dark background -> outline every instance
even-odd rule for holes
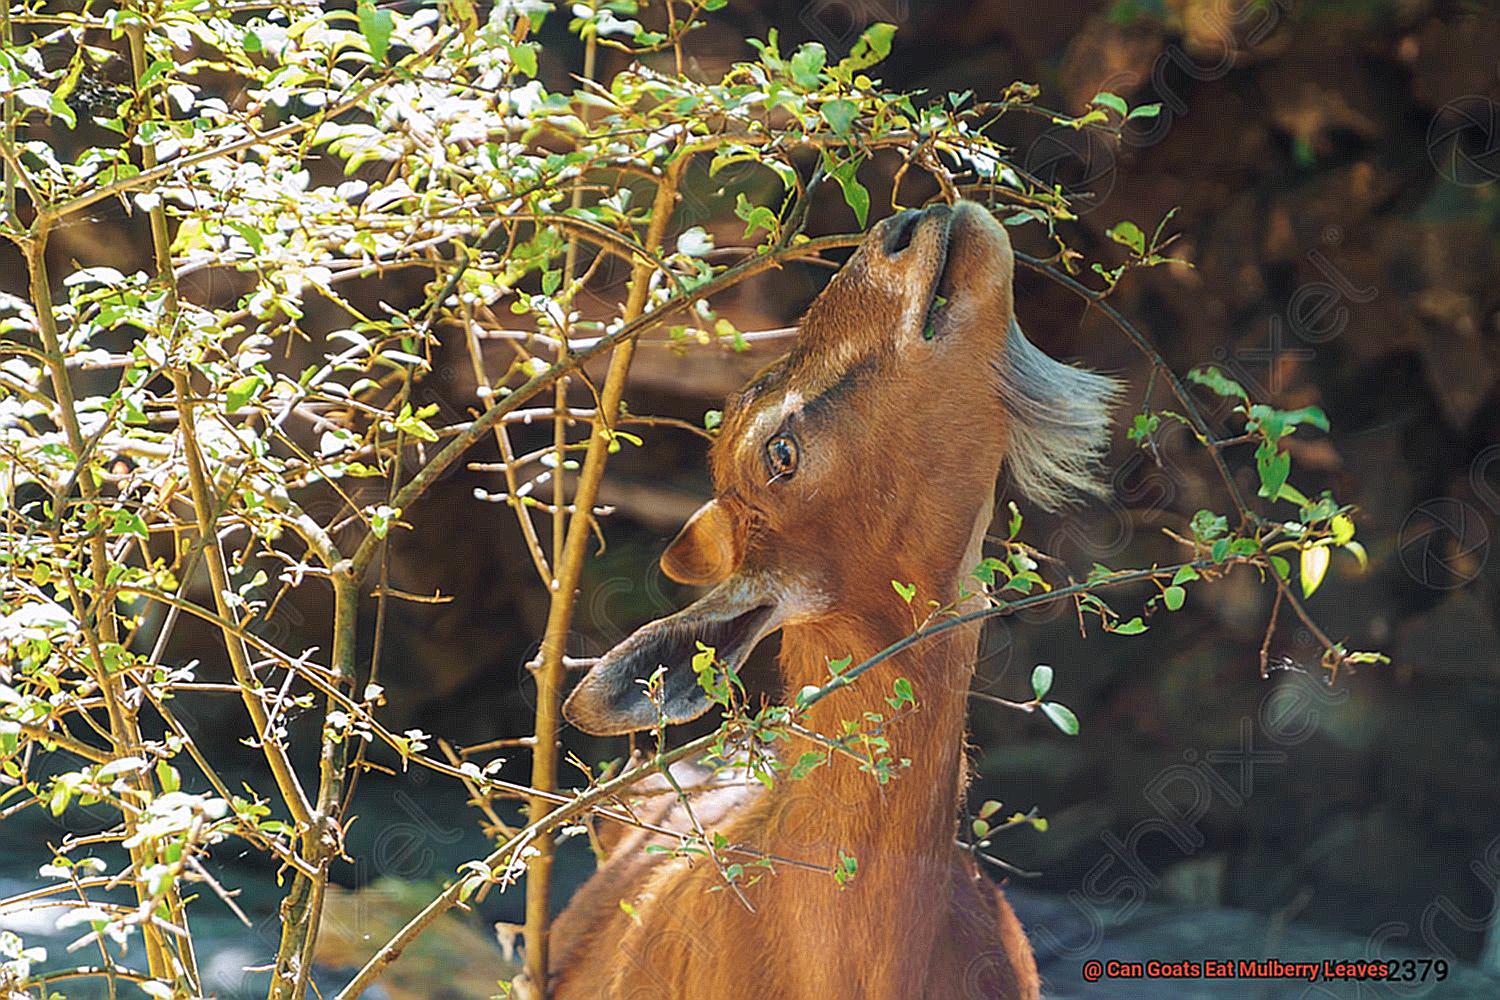
[[[1192,263],[1131,275],[1112,301],[1148,334],[1177,372],[1211,362],[1277,406],[1321,405],[1334,430],[1297,432],[1293,482],[1358,504],[1358,535],[1371,556],[1366,573],[1342,553],[1308,607],[1332,638],[1393,657],[1327,687],[1312,637],[1287,613],[1270,639],[1270,656],[1288,669],[1262,681],[1257,670],[1272,594],[1248,573],[1193,590],[1183,611],[1154,617],[1145,636],[1081,636],[1070,610],[994,624],[984,639],[977,688],[1024,699],[1035,663],[1056,668],[1055,695],[1082,718],[1082,735],[1067,739],[1042,721],[977,702],[972,711],[973,800],[1041,810],[1051,830],[1010,833],[995,852],[1038,877],[1011,882],[1049,977],[1066,996],[1081,957],[1195,958],[1204,943],[1237,957],[1436,955],[1500,970],[1500,649],[1493,536],[1500,526],[1500,17],[1491,4],[1381,1],[1281,3],[814,1],[733,3],[692,44],[705,75],[748,53],[742,40],[779,28],[783,48],[814,38],[839,55],[871,21],[898,23],[897,47],[880,74],[894,88],[995,94],[1014,79],[1040,83],[1045,105],[1076,114],[1102,89],[1164,110],[1119,145],[1022,116],[1002,127],[1019,163],[1077,194],[1081,219],[1066,235],[1090,259],[1119,259],[1103,230],[1124,218],[1150,230],[1175,205],[1176,255]],[[473,495],[503,488],[498,474],[459,471],[409,513],[416,530],[394,536],[391,583],[402,590],[457,595],[447,606],[393,604],[382,667],[392,729],[417,726],[462,745],[529,733],[532,685],[522,665],[535,653],[547,606],[508,510]],[[1159,467],[1122,435],[1147,386],[1145,362],[1103,316],[1035,273],[1018,276],[1018,315],[1033,339],[1052,353],[1120,374],[1131,385],[1111,458],[1114,498],[1065,519],[1028,516],[1027,536],[1074,565],[1137,566],[1180,556],[1163,534],[1200,508],[1230,509],[1200,448],[1168,433]],[[647,429],[647,447],[611,462],[607,551],[590,565],[571,653],[594,654],[692,596],[661,578],[654,559],[708,489],[702,441],[681,431]],[[351,887],[389,876],[426,886],[486,850],[472,811],[438,781],[365,777],[349,849],[364,860],[339,875]],[[643,348],[628,395],[631,410],[694,420],[778,350],[765,344],[748,353]],[[739,291],[723,310],[747,331],[791,323],[829,273],[803,267]],[[328,615],[310,590],[304,604],[285,604],[267,637],[288,648],[322,643]],[[475,404],[467,362],[455,349],[426,389],[454,420]],[[557,18],[547,25],[542,75],[559,88],[581,58]],[[716,192],[705,183],[683,202],[681,224],[707,224],[722,247],[736,244],[740,227],[711,224]],[[241,722],[229,705],[200,705],[198,726],[232,756]],[[79,246],[126,238],[93,258],[147,242],[127,221],[103,219]],[[813,232],[847,232],[854,224],[835,191],[812,213]],[[557,901],[588,874],[588,853],[575,843],[565,849]],[[567,733],[567,745],[589,761],[620,755],[624,744]],[[178,651],[217,663],[213,637],[182,625]],[[519,892],[483,906],[489,918],[520,920]],[[415,910],[422,893],[405,900],[384,881],[379,909]],[[876,163],[869,177],[876,207],[888,196]],[[1243,449],[1229,456],[1250,483],[1252,459]],[[1045,245],[1021,228],[1017,246],[1042,253]],[[529,763],[518,754],[505,775],[523,781]],[[596,288],[601,303],[616,301],[609,277]],[[1500,978],[1471,995],[1500,996]]]

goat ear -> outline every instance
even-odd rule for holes
[[[563,705],[564,716],[581,730],[598,735],[616,735],[653,728],[661,721],[678,724],[699,717],[713,705],[700,683],[693,663],[702,646],[713,648],[715,660],[737,670],[758,642],[779,624],[778,605],[755,581],[736,578],[719,586],[686,609],[643,626],[596,662]],[[659,669],[662,673],[655,698],[648,696],[648,686]]]
[[[683,584],[706,585],[722,582],[733,572],[740,560],[740,534],[733,519],[718,500],[710,500],[695,512],[662,554],[660,562],[663,571],[670,579]]]

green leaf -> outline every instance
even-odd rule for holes
[[[390,11],[377,7],[374,0],[357,0],[357,18],[360,31],[365,39],[372,57],[377,64],[384,64],[390,45],[390,40],[393,29],[393,19]]]
[[[878,22],[867,27],[852,48],[849,56],[841,60],[838,67],[842,75],[846,76],[874,65],[885,59],[890,52],[896,29],[894,24]]]
[[[993,800],[988,800],[982,804],[978,814],[978,818],[987,819],[998,811],[1003,806],[1001,802]]]
[[[1282,580],[1289,580],[1290,574],[1290,564],[1288,560],[1282,557],[1274,555],[1270,555],[1269,560],[1272,565],[1273,569]]]
[[[1124,99],[1111,92],[1100,92],[1094,96],[1090,104],[1106,107],[1115,111],[1124,118],[1128,113],[1128,105]]]
[[[1343,545],[1344,549],[1352,554],[1356,559],[1360,566],[1361,570],[1368,569],[1368,557],[1365,549],[1363,545],[1357,541],[1351,540]]]
[[[1306,423],[1316,427],[1326,433],[1330,430],[1330,422],[1322,409],[1316,406],[1308,406],[1292,411],[1283,411],[1280,415],[1288,426],[1296,426]]]
[[[65,122],[70,130],[76,127],[77,123],[76,115],[64,99],[53,93],[49,100],[49,109],[51,113]]]
[[[744,193],[739,192],[736,199],[735,215],[747,223],[744,238],[749,238],[757,231],[763,229],[770,233],[774,233],[779,225],[776,214],[768,207],[755,205],[749,201]]]
[[[1127,116],[1127,120],[1133,120],[1139,118],[1156,118],[1160,113],[1163,106],[1159,103],[1155,103],[1139,106],[1131,110]]]
[[[506,43],[505,47],[509,53],[512,65],[515,69],[528,78],[534,78],[538,70],[538,46],[532,43]]]
[[[857,171],[863,160],[862,156],[857,155],[841,162],[835,159],[830,152],[825,151],[824,158],[825,170],[840,186],[846,203],[854,213],[859,227],[864,228],[867,224],[870,196],[867,190],[857,179]]]
[[[259,375],[253,374],[243,377],[230,384],[226,391],[226,408],[229,413],[234,413],[244,408],[250,399],[254,397],[264,383]]]
[[[1040,709],[1059,730],[1068,736],[1077,736],[1080,730],[1079,721],[1074,713],[1064,705],[1053,702],[1045,702],[1040,705]]]
[[[1171,584],[1175,586],[1191,581],[1199,579],[1200,575],[1195,568],[1189,565],[1184,565],[1178,569],[1171,580]]]
[[[891,582],[893,588],[907,604],[912,603],[917,589],[915,584],[905,584],[893,579]]]
[[[114,510],[112,518],[112,524],[108,534],[113,536],[128,535],[134,536],[144,540],[149,540],[149,531],[145,522],[138,514],[130,510]]]
[[[826,64],[826,49],[818,42],[808,42],[801,46],[789,61],[789,69],[794,82],[800,87],[806,90],[816,90],[820,85],[822,71]]]
[[[791,780],[800,780],[804,778],[819,766],[827,762],[825,755],[809,751],[802,754],[790,770],[788,775]]]
[[[1227,532],[1228,528],[1227,518],[1205,509],[1201,509],[1196,512],[1191,521],[1191,529],[1196,539],[1201,542],[1210,542]]]
[[[1052,667],[1045,665],[1038,665],[1034,668],[1031,678],[1031,683],[1034,694],[1037,699],[1044,698],[1052,686],[1054,673]]]
[[[723,414],[721,410],[711,409],[705,412],[703,420],[703,425],[706,430],[712,431],[718,428],[722,424]]]
[[[845,853],[841,848],[838,852],[838,863],[835,867],[834,874],[835,881],[842,887],[857,874],[858,866],[856,858]]]
[[[836,99],[824,103],[819,110],[822,116],[836,134],[841,135],[848,133],[851,125],[858,113],[858,107],[854,102],[844,99]]]
[[[1160,425],[1160,415],[1141,413],[1134,415],[1131,428],[1127,429],[1127,439],[1144,444],[1158,429]]]
[[[1238,383],[1224,375],[1218,368],[1211,366],[1191,370],[1187,376],[1190,381],[1206,387],[1222,396],[1242,399],[1248,403],[1248,394]]]
[[[1300,579],[1303,596],[1308,598],[1318,589],[1326,574],[1330,561],[1330,549],[1326,546],[1318,545],[1305,548],[1301,551],[1300,568]]]
[[[1310,502],[1306,496],[1289,483],[1284,483],[1281,488],[1278,494],[1278,499],[1283,499],[1303,507],[1309,506]]]
[[[1169,611],[1175,611],[1180,610],[1184,603],[1185,599],[1185,590],[1180,586],[1173,585],[1167,587],[1163,592],[1163,601]]]
[[[1138,616],[1127,621],[1116,625],[1111,629],[1114,633],[1127,636],[1140,634],[1146,631],[1147,627],[1141,618]]]
[[[1279,450],[1273,442],[1266,440],[1258,447],[1256,453],[1256,464],[1261,483],[1258,495],[1265,498],[1275,498],[1289,477],[1291,466],[1290,454]]]
[[[1146,237],[1142,230],[1134,223],[1127,220],[1123,220],[1106,231],[1110,239],[1133,250],[1136,255],[1143,255],[1146,247]]]
[[[367,509],[372,534],[378,539],[382,539],[386,537],[392,524],[398,520],[401,512],[398,508],[393,508],[384,504],[380,504]]]
[[[172,61],[167,59],[156,59],[148,67],[135,84],[135,89],[139,92],[143,92],[163,76],[167,70],[171,69],[173,65]]]
[[[989,587],[995,584],[997,572],[1007,571],[1007,567],[1004,561],[996,557],[991,556],[983,559],[975,568],[971,574]]]
[[[1355,536],[1355,524],[1347,514],[1342,513],[1332,518],[1330,525],[1334,546],[1346,546]]]

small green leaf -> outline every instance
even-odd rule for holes
[[[1160,415],[1142,413],[1134,415],[1131,426],[1127,431],[1127,439],[1145,444],[1158,429],[1160,425]]]
[[[840,61],[838,65],[840,72],[847,76],[874,65],[885,59],[890,52],[896,29],[894,24],[878,22],[868,27],[852,47],[849,56]]]
[[[538,70],[538,61],[537,46],[532,43],[506,43],[506,48],[510,56],[512,67],[528,78],[534,78]]]
[[[823,103],[820,110],[822,115],[836,135],[843,135],[848,132],[858,112],[858,106],[853,102],[846,99],[837,99]]]
[[[1090,103],[1094,105],[1103,106],[1115,111],[1122,117],[1128,115],[1128,105],[1124,99],[1111,92],[1101,92],[1096,94]]]
[[[893,579],[891,583],[894,590],[900,595],[904,602],[908,604],[912,603],[917,589],[915,584],[904,584]]]
[[[1146,245],[1144,233],[1136,224],[1127,220],[1123,220],[1106,231],[1110,239],[1133,250],[1138,255],[1144,254]]]
[[[998,811],[1003,806],[1001,802],[993,800],[988,800],[982,804],[978,814],[978,818],[987,819]]]
[[[138,92],[143,92],[158,80],[162,78],[166,71],[172,69],[173,61],[166,59],[155,59],[147,68],[137,81],[135,87]]]
[[[697,650],[692,659],[692,667],[696,673],[701,674],[712,669],[716,659],[716,648],[697,641]]]
[[[1241,399],[1248,402],[1248,394],[1238,383],[1224,375],[1216,367],[1208,366],[1203,368],[1194,369],[1188,373],[1188,380],[1197,384],[1202,385],[1222,396]]]
[[[1137,616],[1125,622],[1116,625],[1111,629],[1114,633],[1127,636],[1140,634],[1146,631],[1147,627],[1141,618]]]
[[[1163,601],[1166,607],[1171,611],[1175,611],[1180,610],[1184,603],[1185,597],[1185,590],[1180,586],[1173,585],[1166,588],[1163,592]]]
[[[997,572],[1008,571],[1005,561],[992,556],[983,559],[975,568],[971,574],[987,586],[994,586]]]
[[[243,377],[230,384],[226,391],[226,408],[231,414],[244,408],[250,399],[254,397],[264,383],[259,375],[252,374]]]
[[[145,522],[138,514],[130,510],[114,510],[112,520],[112,524],[108,534],[113,536],[128,535],[134,536],[144,540],[149,540],[149,531]]]
[[[869,191],[860,183],[857,177],[858,169],[863,160],[863,156],[854,156],[844,161],[839,161],[829,152],[825,150],[824,158],[825,170],[839,185],[846,203],[854,213],[859,226],[862,230],[867,224],[870,201]]]
[[[1306,496],[1289,483],[1284,483],[1278,493],[1278,499],[1283,499],[1303,507],[1309,506],[1310,502]]]
[[[1139,106],[1131,110],[1127,117],[1127,120],[1133,120],[1139,118],[1156,118],[1160,113],[1163,106],[1159,103],[1155,103]]]
[[[1204,509],[1196,512],[1191,521],[1191,529],[1196,539],[1201,542],[1210,542],[1226,533],[1228,529],[1228,522],[1226,517],[1215,514],[1208,510]]]
[[[723,414],[721,410],[711,409],[705,412],[703,420],[704,429],[711,431],[715,430],[722,424]]]
[[[822,71],[826,64],[826,49],[818,42],[809,42],[802,45],[790,59],[789,66],[794,82],[800,87],[806,90],[816,90],[820,85]]]
[[[1200,575],[1195,568],[1189,565],[1184,565],[1177,570],[1170,583],[1175,586],[1191,581],[1199,579]]]
[[[1355,526],[1353,520],[1346,514],[1340,514],[1331,519],[1330,525],[1334,546],[1346,546],[1355,536]]]
[[[788,775],[791,780],[801,780],[818,767],[827,762],[824,754],[809,751],[802,754],[790,770]]]
[[[1270,440],[1262,442],[1256,452],[1256,467],[1262,483],[1257,495],[1267,498],[1277,497],[1288,478],[1291,468],[1291,455],[1280,450]]]
[[[1053,702],[1045,702],[1040,705],[1040,709],[1059,730],[1068,736],[1077,736],[1080,730],[1079,721],[1074,713],[1064,705]]]
[[[360,31],[365,39],[372,57],[377,64],[383,64],[389,49],[391,36],[393,29],[393,19],[390,10],[378,8],[373,0],[357,0],[357,18]]]
[[[1034,668],[1031,678],[1031,683],[1034,694],[1037,699],[1043,699],[1052,686],[1054,674],[1052,667],[1045,665],[1038,665]]]

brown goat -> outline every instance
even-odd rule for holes
[[[664,665],[660,703],[671,722],[696,718],[711,706],[689,663],[700,640],[737,665],[768,632],[782,630],[780,669],[788,692],[828,681],[828,659],[869,657],[913,630],[912,609],[892,590],[892,580],[916,584],[916,607],[957,600],[962,580],[979,560],[1003,459],[1020,491],[1048,508],[1098,488],[1093,474],[1106,439],[1112,380],[1053,361],[1026,341],[1013,314],[1013,255],[1005,229],[978,205],[962,203],[900,213],[875,227],[805,315],[796,347],[729,400],[711,459],[717,496],[696,513],[661,558],[664,571],[678,581],[715,586],[692,606],[640,629],[594,665],[564,706],[568,718],[587,732],[613,735],[652,727],[659,718],[642,682]],[[804,725],[826,734],[868,711],[885,713],[894,678],[909,678],[920,707],[886,726],[892,758],[911,762],[884,786],[841,754],[801,779],[714,788],[693,799],[694,816],[732,843],[776,857],[833,865],[841,850],[857,859],[859,872],[844,890],[826,873],[785,865],[743,889],[748,909],[711,865],[642,852],[643,833],[626,839],[556,922],[552,988],[556,997],[692,1000],[869,998],[1035,998],[1041,987],[1030,947],[1008,903],[955,842],[965,771],[965,708],[979,633],[977,625],[917,644],[809,709]]]

